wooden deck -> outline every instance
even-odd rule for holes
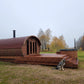
[[[38,56],[27,56],[23,57],[19,56],[0,56],[0,60],[2,61],[6,61],[11,62],[22,64],[28,64],[41,65],[52,65],[57,66],[60,61],[64,58],[65,58],[66,62],[66,66],[64,67],[77,68],[78,68],[78,61],[76,59],[70,58],[71,57],[64,55],[66,54],[41,54]]]

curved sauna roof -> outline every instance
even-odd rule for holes
[[[15,38],[7,39],[1,39],[0,42],[0,49],[18,49],[22,47],[26,42],[28,39],[33,38],[37,39],[40,46],[41,44],[41,43],[39,39],[35,36],[28,36],[24,37]]]

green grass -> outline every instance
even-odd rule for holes
[[[84,51],[78,51],[78,55],[79,63],[79,68],[84,69]]]
[[[79,67],[78,69],[71,69],[65,68],[65,71],[59,71],[55,69],[52,69],[55,67],[47,66],[36,65],[20,64],[16,64],[5,62],[0,62],[0,84],[83,84],[84,82],[84,51],[78,51]],[[46,52],[42,52],[40,53],[44,53]],[[50,53],[52,52],[48,52],[46,53]]]
[[[78,57],[80,61],[83,60],[84,62],[84,51],[78,51]]]

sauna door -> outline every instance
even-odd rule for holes
[[[27,55],[33,55],[37,54],[37,42],[35,41],[27,41]]]

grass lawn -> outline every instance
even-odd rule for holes
[[[78,51],[79,65],[79,69],[71,69],[65,68],[65,71],[59,71],[55,69],[52,69],[55,67],[47,66],[35,65],[19,64],[15,64],[3,62],[0,62],[0,84],[84,84],[84,51]]]

